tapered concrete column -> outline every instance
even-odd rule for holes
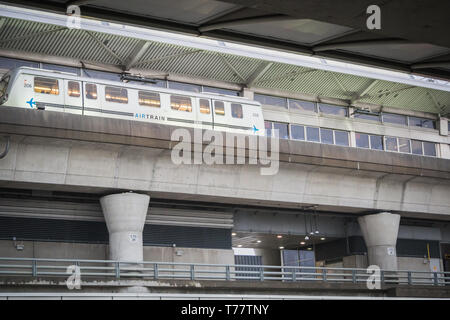
[[[148,208],[150,197],[146,195],[128,192],[128,193],[115,194],[102,197],[100,200],[101,205],[109,233],[109,258],[112,260],[136,262],[143,261],[143,242],[142,235]]]
[[[400,215],[386,212],[359,217],[358,220],[368,251],[368,259],[369,265],[376,265],[385,270],[397,270],[396,244],[398,233],[400,219]]]

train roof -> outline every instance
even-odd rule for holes
[[[118,86],[118,84],[127,88],[134,89],[139,89],[149,91],[155,91],[165,93],[176,93],[176,94],[193,96],[203,98],[217,99],[218,100],[235,102],[261,106],[259,102],[243,97],[235,97],[227,95],[210,93],[195,93],[197,92],[179,90],[167,88],[156,87],[145,85],[133,84],[102,79],[100,78],[94,78],[79,76],[74,73],[28,67],[19,67],[9,71],[7,74],[13,75],[16,74],[25,73],[35,75],[43,75],[56,77],[71,80],[81,81],[114,86]]]

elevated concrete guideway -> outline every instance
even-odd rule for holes
[[[0,187],[33,187],[41,189],[92,192],[107,194],[130,190],[156,197],[266,206],[294,208],[303,208],[310,205],[318,205],[318,210],[353,213],[396,212],[408,217],[450,219],[450,160],[295,141],[280,140],[280,171],[274,176],[260,176],[260,167],[255,165],[191,165],[187,171],[185,165],[176,165],[170,160],[171,149],[178,142],[170,141],[170,134],[175,127],[149,124],[133,121],[92,117],[52,112],[2,107],[2,116],[0,120],[0,134],[11,136],[11,147],[6,157],[0,161]]]

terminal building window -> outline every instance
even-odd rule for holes
[[[116,87],[112,87],[106,86],[105,89],[105,100],[109,102],[119,103],[126,104],[128,103],[128,99],[127,90],[124,88]]]
[[[59,87],[58,80],[56,79],[39,77],[35,77],[34,80],[34,91],[38,93],[46,94],[59,95]]]
[[[349,137],[348,132],[344,131],[334,130],[335,144],[338,145],[345,146],[349,146]]]
[[[393,137],[390,137],[386,136],[385,138],[385,142],[386,150],[389,151],[393,151],[397,152],[398,151],[397,138]]]
[[[298,125],[292,125],[292,123],[290,127],[291,133],[291,138],[295,140],[305,140],[305,131],[304,126]]]
[[[320,103],[318,104],[319,112],[321,112],[323,114],[334,115],[346,117],[348,116],[348,108],[346,107],[328,104]]]
[[[289,135],[288,124],[286,123],[281,123],[275,122],[265,121],[265,132],[266,136],[271,137],[277,137],[281,139],[289,139]]]
[[[287,99],[285,98],[267,95],[259,94],[255,93],[254,96],[254,100],[259,101],[262,105],[266,105],[280,107],[288,109],[287,108]]]
[[[215,114],[218,115],[225,115],[224,102],[220,101],[214,101],[214,106]]]
[[[232,103],[231,106],[232,117],[234,118],[238,118],[242,119],[243,117],[243,113],[242,106],[243,105],[239,104]]]
[[[428,156],[432,156],[435,157],[436,155],[436,145],[435,143],[427,142],[423,142],[423,147],[424,155]]]
[[[86,98],[89,99],[96,100],[97,98],[97,88],[96,84],[89,84],[89,83],[85,85],[86,93]]]
[[[356,142],[356,146],[360,148],[368,148],[376,150],[383,150],[383,143],[382,136],[365,134],[363,133],[355,133]]]
[[[320,131],[321,139],[321,143],[328,144],[332,144],[334,143],[333,134],[333,130],[329,129],[327,129],[321,128]]]
[[[239,96],[239,91],[227,89],[218,88],[214,87],[204,86],[202,88],[202,92],[208,93],[212,93],[226,95],[235,96]]]
[[[398,138],[398,142],[399,152],[407,153],[411,153],[410,142],[410,140],[405,138]]]
[[[192,108],[191,99],[190,97],[180,96],[172,95],[170,99],[171,101],[171,108],[174,110],[190,112],[192,112]]]
[[[403,115],[388,113],[384,113],[383,112],[382,117],[383,122],[388,123],[404,125],[407,125],[407,117]]]
[[[140,91],[138,93],[138,100],[140,105],[144,106],[155,107],[159,108],[161,106],[160,97],[159,93],[154,92]]]
[[[206,114],[210,114],[210,101],[206,99],[201,99],[199,100],[200,106],[200,113]]]
[[[194,92],[199,93],[201,92],[201,86],[199,85],[192,84],[179,82],[169,81],[168,84],[169,84],[169,88],[178,90]]]
[[[316,112],[316,106],[314,102],[298,100],[296,99],[288,99],[289,109],[292,110],[298,110],[303,111]]]
[[[71,73],[80,76],[80,68],[65,66],[60,65],[43,63],[42,66],[43,69],[52,70],[63,72]]]
[[[80,97],[80,86],[79,82],[73,81],[69,81],[68,84],[68,95],[72,97]]]
[[[411,117],[408,117],[409,122],[409,126],[423,127],[426,128],[436,129],[436,121],[430,119],[415,117],[409,116]]]
[[[356,113],[358,112],[354,113],[354,118],[369,120],[374,121],[380,122],[380,116],[378,115],[367,114],[361,113]]]
[[[307,141],[316,142],[320,142],[319,128],[313,127],[307,127],[306,129],[307,137]]]

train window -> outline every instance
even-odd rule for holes
[[[175,110],[181,111],[192,112],[191,97],[179,96],[172,95],[171,98],[171,108]]]
[[[215,114],[218,115],[225,115],[224,102],[220,101],[214,101],[214,106]]]
[[[206,99],[201,99],[199,100],[200,104],[200,113],[206,114],[210,114],[210,101]]]
[[[422,142],[420,141],[415,140],[411,140],[411,143],[412,153],[418,155],[422,155],[423,153],[422,146]]]
[[[423,142],[423,145],[424,155],[431,156],[436,156],[436,148],[435,143],[427,142]]]
[[[407,153],[411,153],[410,144],[410,140],[408,139],[402,138],[398,138],[399,150],[401,152]]]
[[[58,80],[56,79],[39,77],[35,77],[34,80],[34,91],[38,93],[48,94],[59,95],[59,87]]]
[[[243,113],[242,106],[243,105],[239,104],[232,103],[231,105],[232,117],[235,118],[243,118]]]
[[[109,102],[121,103],[126,104],[128,103],[128,99],[127,90],[124,88],[116,87],[112,87],[106,86],[105,89],[105,100]]]
[[[68,95],[72,97],[80,97],[80,86],[79,82],[73,81],[69,81],[68,84]]]
[[[386,150],[391,151],[398,151],[397,140],[397,138],[393,137],[388,137],[386,136],[385,138],[385,142]]]
[[[91,84],[89,83],[85,85],[86,94],[86,98],[96,100],[97,98],[97,86],[95,84]]]
[[[160,97],[159,93],[154,92],[140,91],[138,93],[138,97],[139,105],[154,107],[155,107],[159,108],[161,106]]]

